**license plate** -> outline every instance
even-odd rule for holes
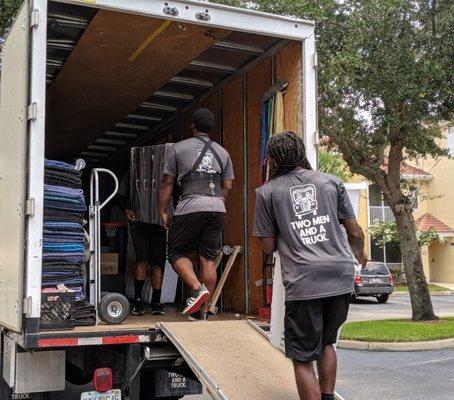
[[[90,392],[85,392],[81,394],[81,400],[121,400],[121,390],[119,389],[115,389],[105,392],[98,392],[94,391]]]
[[[383,281],[383,279],[381,278],[370,278],[369,282],[372,283],[382,283]]]

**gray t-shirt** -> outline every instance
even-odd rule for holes
[[[195,138],[191,138],[174,144],[167,154],[163,173],[170,176],[177,177],[178,183],[192,169],[200,154],[205,144],[199,139]],[[180,199],[173,215],[182,215],[197,212],[226,212],[224,198],[220,197],[197,195],[189,195]],[[232,163],[228,152],[221,146],[215,142],[212,142],[212,147],[219,156],[223,164],[221,167],[212,153],[209,149],[199,165],[196,171],[208,173],[222,173],[222,178],[226,180],[233,180],[234,176]]]
[[[302,300],[334,296],[352,292],[354,284],[354,260],[340,220],[355,217],[353,209],[342,181],[334,176],[316,171],[298,169],[272,180],[256,190],[257,195],[255,210],[254,235],[260,237],[276,237],[287,301]]]

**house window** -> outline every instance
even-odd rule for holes
[[[372,224],[377,220],[380,221],[387,222],[395,220],[395,218],[390,207],[389,206],[380,189],[377,185],[373,184],[369,186],[369,223]]]
[[[448,128],[447,140],[448,138],[448,151],[450,156],[454,157],[454,125],[453,125]]]
[[[374,261],[379,261],[383,262],[388,265],[392,265],[401,264],[402,258],[400,248],[398,245],[391,243],[387,243],[384,247],[379,247],[376,243],[375,239],[371,238],[370,245],[371,254],[370,255],[370,259]]]

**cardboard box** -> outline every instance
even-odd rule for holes
[[[101,274],[104,275],[114,275],[118,274],[119,268],[118,264],[119,260],[119,254],[117,253],[102,253],[101,256]]]

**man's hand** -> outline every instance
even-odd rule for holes
[[[166,229],[168,229],[168,214],[163,212],[161,212],[161,216],[163,227]]]
[[[365,252],[363,252],[362,255],[356,257],[356,258],[358,262],[362,267],[363,268],[365,268],[368,260],[368,258]]]
[[[133,222],[137,221],[137,217],[133,211],[128,209],[126,211],[125,209],[126,218],[129,220],[127,221]]]

